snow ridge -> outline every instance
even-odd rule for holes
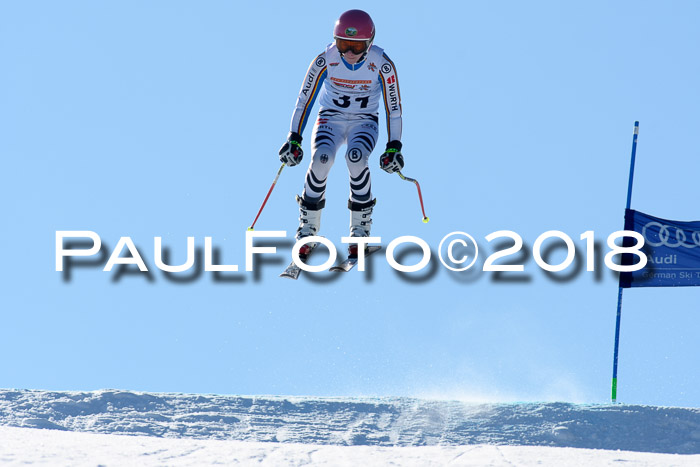
[[[581,405],[566,403],[471,404],[457,401],[441,401],[404,398],[343,398],[199,395],[148,393],[108,390],[88,392],[58,392],[27,390],[0,390],[0,426],[44,428],[79,432],[132,434],[158,437],[338,445],[396,446],[461,445],[491,444],[496,445],[566,447],[680,454],[700,454],[700,409],[626,405]]]

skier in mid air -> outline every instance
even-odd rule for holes
[[[327,177],[340,145],[347,144],[345,156],[350,176],[350,194],[348,205],[350,212],[350,237],[369,237],[372,220],[372,213],[376,200],[372,198],[368,159],[377,142],[379,121],[378,112],[380,101],[386,111],[388,141],[385,151],[380,157],[380,167],[390,174],[404,167],[401,149],[402,114],[398,81],[394,64],[379,46],[373,45],[375,29],[371,16],[361,10],[350,10],[343,13],[335,23],[334,42],[312,61],[302,85],[292,117],[290,134],[279,152],[280,161],[290,166],[299,165],[303,156],[301,145],[303,132],[316,97],[320,95],[320,109],[312,134],[312,159],[307,171],[302,195],[297,197],[300,213],[296,239],[319,234],[321,213],[324,207]],[[307,244],[299,250],[301,258],[309,253],[315,245]],[[357,243],[349,246],[349,257],[357,257]]]

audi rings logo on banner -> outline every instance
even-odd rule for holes
[[[690,248],[700,247],[700,231],[692,231],[688,233],[678,227],[666,225],[654,221],[648,223],[643,227],[642,232],[647,244],[653,247],[664,246],[670,248],[675,248],[682,247],[692,249]],[[654,238],[650,238],[647,233],[647,229],[651,229],[650,233],[654,234],[657,227],[658,229],[658,240]]]

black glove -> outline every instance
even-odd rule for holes
[[[285,163],[289,166],[294,166],[300,163],[303,157],[303,151],[301,147],[302,137],[300,134],[294,132],[290,132],[288,139],[279,151],[279,158],[281,162]]]
[[[404,160],[401,153],[402,143],[396,140],[387,143],[385,151],[380,157],[380,168],[388,173],[393,173],[400,170],[404,167]]]

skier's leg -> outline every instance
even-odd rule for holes
[[[369,236],[372,222],[372,211],[376,200],[372,199],[371,190],[371,180],[368,160],[378,138],[378,125],[375,117],[370,117],[355,122],[348,132],[348,149],[346,155],[346,161],[348,166],[350,178],[350,195],[348,205],[351,212],[350,225],[350,236]],[[352,245],[349,253],[353,254]]]
[[[378,125],[375,120],[368,118],[353,122],[348,133],[348,145],[346,155],[346,160],[348,167],[350,178],[350,202],[359,203],[368,203],[371,199],[371,186],[370,173],[368,163],[369,157],[376,143],[378,136]]]
[[[297,197],[300,207],[300,221],[296,236],[297,239],[307,236],[316,235],[320,229],[321,210],[325,205],[325,196],[326,182],[330,169],[333,165],[337,149],[342,142],[342,126],[323,115],[327,112],[321,111],[313,130],[312,137],[312,158],[306,174],[304,189],[301,197]]]
[[[325,200],[325,193],[327,177],[330,170],[334,162],[337,150],[343,141],[344,124],[335,121],[330,117],[325,116],[331,111],[326,110],[322,110],[319,115],[314,127],[312,135],[312,158],[306,174],[304,189],[301,199],[310,204],[317,204]]]

